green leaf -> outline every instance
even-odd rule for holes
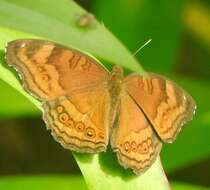
[[[29,190],[27,189],[34,190],[59,190],[57,189],[66,190],[74,190],[72,189],[81,190],[87,190],[86,183],[85,185],[84,181],[81,176],[68,176],[63,175],[53,176],[48,175],[50,176],[19,176],[1,177],[0,180],[0,189],[13,190]],[[172,186],[173,190],[208,190],[209,188],[196,185],[188,184],[189,183],[172,182]],[[132,190],[132,187],[128,188]],[[111,189],[111,186],[110,188],[107,189]]]
[[[72,1],[60,0],[62,1],[48,0],[44,2],[40,0],[35,1],[5,0],[0,1],[0,35],[1,39],[0,44],[0,49],[3,49],[8,41],[19,38],[31,38],[37,37],[35,35],[78,48],[84,51],[84,50],[100,58],[112,63],[118,63],[131,70],[135,70],[142,73],[143,71],[140,66],[128,51],[120,43],[116,38],[104,28],[104,26],[96,22],[94,28],[83,30],[76,25],[76,16],[85,12]],[[155,162],[151,168],[141,176],[136,176],[130,171],[125,170],[117,163],[115,155],[109,151],[103,154],[88,155],[84,154],[74,154],[77,162],[83,174],[89,189],[114,189],[118,188],[123,189],[146,189],[169,189],[168,184],[163,172],[159,159]],[[41,108],[40,103],[25,92],[17,79],[8,68],[1,59],[0,72],[0,78],[20,92],[36,105],[40,110]],[[24,31],[29,33],[19,32]]]
[[[36,115],[39,113],[37,108],[33,104],[17,91],[13,88],[1,80],[0,81],[0,92],[1,90],[0,97],[0,118],[12,117],[16,117],[31,116]],[[8,106],[8,102],[9,100],[9,105],[13,105],[12,106]]]
[[[205,187],[197,185],[188,184],[186,183],[176,182],[172,182],[172,184],[173,190],[209,190],[209,187]]]
[[[210,121],[209,117],[210,113],[210,108],[209,110],[210,104],[209,100],[210,94],[209,83],[202,81],[190,79],[183,77],[175,75],[170,75],[171,78],[179,84],[191,94],[195,99],[197,106],[196,112],[193,120],[187,124],[178,136],[175,143],[171,144],[166,144],[164,145],[161,153],[161,157],[163,161],[164,168],[166,169],[167,173],[177,170],[190,165],[202,159],[204,159],[210,156],[210,146],[209,142],[210,134]],[[205,97],[204,94],[200,92],[205,92]]]
[[[185,1],[181,0],[168,1],[168,0],[151,1],[139,0],[113,0],[99,1],[95,0],[93,5],[94,12],[95,10],[97,16],[103,21],[105,25],[113,31],[126,45],[133,52],[146,42],[150,37],[153,41],[146,47],[138,53],[137,57],[141,60],[142,64],[146,70],[157,72],[170,72],[173,70],[176,58],[177,48],[180,44],[181,28],[181,22],[183,7]]]
[[[186,167],[198,161],[209,157],[210,155],[210,143],[209,145],[210,130],[209,125],[210,127],[210,120],[209,118],[210,112],[205,115],[197,116],[192,123],[192,124],[187,125],[186,127],[177,139],[176,143],[169,145],[165,145],[162,151],[161,156],[163,160],[163,164],[164,166],[167,170],[167,172],[172,172],[182,168],[182,167]]]
[[[66,176],[64,175],[60,176],[56,176],[52,175],[54,176],[19,176],[1,177],[0,180],[0,189],[15,190],[59,190],[57,189],[66,190],[87,190],[87,188],[82,177],[83,176],[75,176],[77,175],[71,176]]]
[[[53,0],[52,1],[48,0],[43,2],[43,0],[36,0],[36,4],[31,0],[27,1],[21,0],[2,0],[0,3],[0,25],[18,30],[27,32],[50,39],[57,42],[75,47],[82,50],[87,52],[99,58],[103,59],[112,63],[113,64],[119,64],[125,67],[136,71],[143,72],[143,71],[138,63],[124,46],[102,25],[94,21],[94,26],[88,30],[84,30],[77,26],[77,17],[86,12],[76,4],[71,1],[67,1],[63,0],[58,5],[57,1]]]

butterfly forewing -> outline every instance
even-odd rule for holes
[[[6,60],[8,64],[14,67],[18,70],[21,75],[26,90],[42,100],[47,100],[54,99],[60,96],[64,95],[69,94],[74,90],[78,88],[82,88],[96,85],[100,84],[107,79],[108,73],[100,64],[90,57],[76,50],[68,48],[64,46],[51,42],[40,40],[16,40],[9,43],[6,49]]]
[[[165,78],[159,75],[148,73],[148,76],[141,76],[137,74],[132,74],[126,77],[126,84],[127,90],[130,95],[142,109],[159,136],[163,142],[173,142],[175,139],[183,124],[192,119],[195,109],[195,104],[191,96],[186,93],[183,89],[176,84]]]

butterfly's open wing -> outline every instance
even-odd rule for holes
[[[127,91],[130,95],[142,109],[159,136],[163,142],[169,143],[174,141],[181,128],[183,124],[192,119],[195,109],[195,103],[190,95],[189,95],[180,87],[176,84],[169,80],[159,75],[148,73],[148,76],[141,76],[137,74],[132,74],[125,78]]]
[[[15,68],[20,74],[23,81],[24,86],[26,90],[36,97],[42,100],[51,100],[71,92],[76,89],[81,88],[97,85],[102,82],[106,80],[108,73],[97,61],[90,57],[76,50],[68,48],[64,46],[50,42],[42,40],[37,40],[33,39],[31,40],[16,40],[8,43],[6,50],[6,59],[7,63]]]
[[[100,64],[90,57],[78,51],[50,42],[39,40],[17,40],[9,43],[6,49],[6,59],[7,63],[15,68],[19,73],[23,81],[24,86],[27,91],[39,99],[43,101],[44,115],[44,119],[49,129],[51,129],[54,137],[58,141],[65,147],[80,152],[97,152],[104,151],[108,142],[108,124],[109,100],[108,91],[105,83],[109,74]]]
[[[110,106],[109,93],[102,87],[96,87],[95,89],[91,88],[88,90],[78,92],[69,96],[62,96],[57,99],[52,101],[48,101],[44,103],[44,119],[48,127],[51,131],[54,138],[63,145],[63,147],[79,152],[83,152],[94,153],[98,152],[105,151],[108,143],[109,129],[109,121],[108,117]]]
[[[120,164],[126,168],[131,168],[136,174],[140,174],[150,167],[155,160],[159,153],[161,149],[161,142],[157,137],[142,111],[139,107],[128,94],[124,94],[126,95],[122,95],[121,100],[119,111],[117,114],[117,118],[115,124],[113,128],[111,139],[111,145],[113,149],[116,153]]]

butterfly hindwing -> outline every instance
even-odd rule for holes
[[[113,128],[111,139],[111,144],[113,149],[116,153],[120,164],[126,168],[131,168],[137,174],[141,173],[150,167],[155,160],[159,153],[161,149],[161,143],[152,129],[152,128],[141,110],[128,94],[126,94],[121,96],[121,102],[119,107],[119,111],[117,119]]]
[[[62,144],[66,148],[79,152],[97,153],[98,152],[105,151],[108,143],[109,130],[108,121],[108,115],[110,107],[109,104],[110,101],[108,91],[103,88],[99,88],[95,89],[91,89],[79,92],[70,96],[62,96],[55,100],[51,101],[46,101],[43,105],[45,111],[44,114],[44,119],[49,130],[50,129],[55,140]]]

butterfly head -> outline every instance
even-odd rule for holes
[[[117,65],[115,65],[114,67],[113,65],[111,76],[112,83],[113,81],[114,83],[117,82],[117,83],[120,82],[120,84],[123,80],[123,68],[121,66]]]
[[[117,65],[113,66],[112,70],[112,74],[114,74],[122,76],[123,74],[123,68],[121,66]]]
[[[122,84],[123,80],[123,68],[120,66],[117,65],[113,66],[111,74],[110,82],[115,86],[118,86]]]

